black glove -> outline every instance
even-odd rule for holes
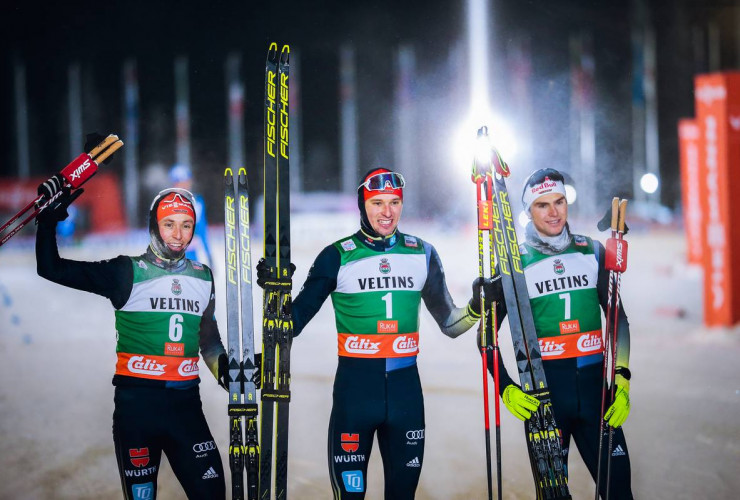
[[[218,384],[226,390],[228,391],[229,377],[229,364],[226,354],[221,354],[218,359]],[[261,389],[261,372],[262,358],[261,354],[257,353],[255,355],[255,369],[252,375],[252,380],[255,384],[257,389]]]
[[[84,151],[89,153],[93,149],[106,138],[100,134],[96,132],[86,134],[86,141],[84,147]],[[104,164],[108,164],[112,159],[114,155],[112,155],[102,162]]]
[[[610,229],[611,225],[612,217],[612,206],[610,202],[605,214],[602,219],[597,222],[597,229],[600,231],[604,231]],[[623,234],[625,235],[628,233],[629,229],[625,221],[624,226],[624,230]]]
[[[49,200],[63,188],[65,181],[61,174],[56,174],[38,186],[37,191],[38,195],[42,195],[44,198],[44,200]]]
[[[218,360],[218,375],[217,380],[219,385],[227,391],[229,390],[228,386],[229,380],[229,366],[228,359],[226,354],[220,354]]]
[[[67,209],[73,201],[84,192],[84,189],[78,189],[73,192],[71,192],[69,188],[63,188],[62,193],[58,198],[51,203],[42,211],[36,217],[38,223],[54,223],[65,220],[69,215]]]
[[[252,375],[252,381],[255,385],[257,390],[261,389],[261,375],[262,361],[262,357],[261,353],[255,353],[255,368]]]
[[[500,275],[497,275],[492,278],[483,278],[479,277],[474,280],[472,286],[473,296],[468,305],[475,314],[480,315],[481,290],[483,291],[486,303],[496,302],[500,302],[504,300],[503,288],[502,287]]]
[[[264,258],[260,258],[256,266],[257,276],[257,285],[264,289],[266,282],[270,279],[272,274],[272,270]],[[289,263],[289,272],[288,279],[292,278],[296,267],[293,263]]]

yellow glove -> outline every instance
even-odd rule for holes
[[[630,409],[629,391],[630,385],[628,380],[620,374],[616,374],[615,378],[616,392],[614,401],[608,409],[604,417],[610,426],[614,428],[620,427],[625,422],[629,415]]]
[[[507,408],[514,416],[523,421],[528,420],[531,416],[532,412],[536,411],[539,407],[540,401],[533,397],[523,392],[520,388],[513,384],[509,384],[505,389],[502,396],[502,400]]]

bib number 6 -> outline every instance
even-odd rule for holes
[[[170,340],[176,342],[182,339],[183,333],[183,316],[179,314],[174,314],[170,317],[169,326],[169,336]]]

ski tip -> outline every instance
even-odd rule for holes
[[[280,59],[280,63],[283,64],[289,64],[290,47],[288,44],[284,44],[281,50]]]
[[[496,148],[492,148],[493,153],[492,157],[495,167],[496,173],[505,178],[510,176],[511,172],[508,164],[504,161],[499,152]]]
[[[238,171],[238,175],[247,175],[247,171],[246,168],[242,167],[240,167]]]
[[[233,171],[230,167],[226,167],[224,172],[224,176],[227,177],[233,176]]]
[[[278,50],[278,46],[276,42],[272,42],[269,46],[268,51],[268,61],[275,62],[277,58]]]

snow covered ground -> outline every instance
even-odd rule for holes
[[[115,334],[112,308],[106,299],[57,286],[38,277],[31,248],[8,245],[0,254],[0,499],[113,499],[121,496],[111,434]],[[702,326],[701,275],[684,264],[685,245],[681,233],[664,230],[630,234],[630,266],[622,281],[622,291],[632,330],[632,414],[624,426],[632,458],[633,490],[639,499],[730,499],[740,491],[740,329],[708,330]],[[423,469],[417,499],[475,499],[487,497],[480,364],[472,331],[454,341],[442,335],[429,314],[423,309],[419,365],[425,396],[427,431]],[[332,311],[329,301],[294,343],[290,439],[289,490],[292,499],[331,499],[327,469],[326,436],[336,358],[336,341]],[[452,296],[462,305],[469,297],[477,259],[474,228],[451,234],[432,224],[402,225],[403,229],[435,244],[441,256]],[[502,432],[504,499],[526,499],[534,497],[521,424],[502,407]],[[355,221],[302,219],[293,222],[297,291],[314,257],[324,245],[353,230]],[[207,418],[225,460],[227,447],[226,395],[204,368],[201,392]],[[142,244],[89,244],[61,249],[63,257],[90,260],[142,253]],[[575,499],[593,498],[592,481],[575,450],[570,459],[570,487]],[[377,447],[371,456],[367,499],[382,499],[382,470]],[[159,499],[173,499],[185,497],[166,463],[159,474]],[[216,265],[219,324],[224,332],[223,271]],[[502,350],[514,375],[507,327],[502,332]],[[224,248],[216,230],[212,241],[217,257]],[[254,241],[255,259],[262,243]],[[255,311],[259,311],[261,297],[255,297]],[[324,229],[318,234],[312,226],[319,223]]]

